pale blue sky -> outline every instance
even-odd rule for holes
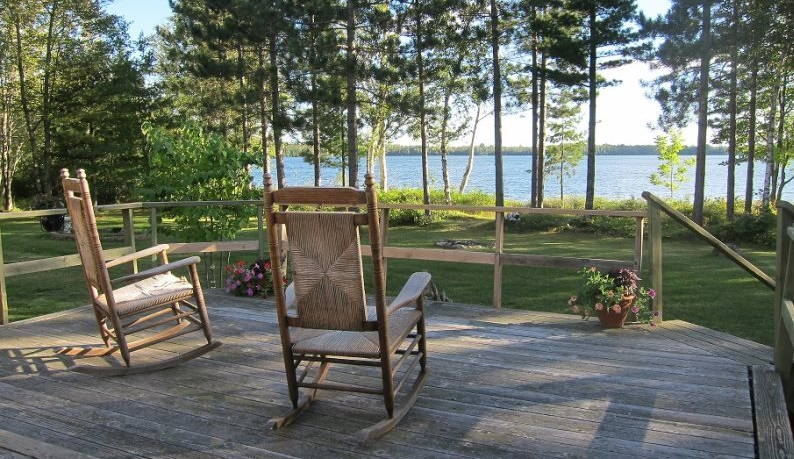
[[[622,84],[609,88],[602,89],[597,102],[598,123],[597,144],[652,144],[658,133],[647,126],[654,123],[660,111],[657,103],[646,96],[647,90],[641,86],[641,80],[651,80],[655,74],[646,65],[638,62],[624,67],[604,72],[606,77],[621,80]],[[130,34],[134,39],[141,33],[150,34],[154,32],[156,25],[164,23],[171,13],[167,0],[117,0],[107,6],[107,11],[121,16],[130,22]],[[503,143],[507,146],[532,144],[529,126],[530,120],[528,116],[512,115],[503,119]],[[637,0],[640,10],[651,16],[664,13],[669,7],[670,0]],[[479,124],[476,143],[493,144],[493,118],[487,118]],[[694,144],[696,139],[696,126],[690,126],[683,132],[687,144]],[[586,115],[580,128],[586,132]],[[468,143],[468,137],[458,140],[458,143]],[[588,109],[585,104],[582,111],[585,115]]]

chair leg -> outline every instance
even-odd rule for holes
[[[381,359],[382,380],[383,390],[384,404],[389,418],[392,418],[394,413],[395,400],[394,387],[394,378],[392,373],[391,356],[392,355],[386,354]]]
[[[418,395],[425,383],[429,374],[429,369],[420,372],[401,406],[393,415],[374,425],[360,431],[354,435],[354,440],[363,446],[368,441],[382,436],[394,428],[410,410],[414,405],[418,397]]]
[[[196,265],[194,264],[189,267],[190,274],[199,315],[201,319],[203,330],[203,332],[208,343],[212,343],[212,340],[209,317],[207,311]]]
[[[417,325],[417,331],[421,336],[420,340],[418,344],[419,352],[421,353],[420,360],[420,367],[422,372],[426,371],[427,363],[427,350],[426,341],[427,337],[426,333],[425,318],[424,312],[423,311],[421,317]],[[422,309],[420,306],[420,310]]]
[[[295,399],[290,389],[290,395],[293,405],[293,409],[288,413],[282,417],[274,418],[268,421],[274,431],[275,430],[287,426],[293,422],[308,409],[311,404],[316,398],[318,390],[313,389],[307,394],[302,397],[298,398],[299,392],[297,389],[297,382],[295,382],[296,393]],[[313,382],[318,384],[323,382],[328,373],[330,363],[324,361],[320,367],[318,373]],[[295,379],[295,372],[292,371],[293,379]],[[288,376],[288,385],[292,388]]]

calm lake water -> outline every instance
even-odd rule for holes
[[[649,176],[657,170],[659,162],[657,157],[648,155],[601,155],[596,157],[596,196],[613,199],[640,198],[642,191],[649,191],[663,198],[669,198],[669,189],[650,184]],[[530,199],[530,155],[503,156],[505,198],[526,201]],[[389,187],[421,188],[421,158],[417,156],[387,156]],[[727,158],[720,155],[709,155],[706,162],[705,194],[707,198],[724,198],[726,194]],[[480,190],[494,194],[494,158],[490,156],[475,156],[474,169],[469,179],[467,190]],[[287,185],[313,185],[313,166],[299,157],[287,157],[285,163]],[[571,177],[566,177],[564,183],[565,196],[584,196],[586,187],[586,163],[583,158]],[[451,186],[454,190],[458,189],[467,161],[467,156],[450,156],[448,160]],[[431,189],[443,189],[440,156],[430,156]],[[694,166],[689,171],[689,177],[674,194],[674,198],[690,200],[694,193]],[[324,167],[322,171],[322,184],[328,186],[341,185],[339,169]],[[736,167],[736,197],[744,197],[746,174],[746,163]],[[560,188],[557,177],[546,177],[546,198],[559,198]],[[760,198],[764,164],[756,162],[754,187],[756,199]],[[784,190],[784,198],[791,201],[794,196],[794,187]],[[254,183],[261,184],[261,170],[254,170]],[[365,166],[363,161],[360,170],[362,183]],[[374,174],[379,175],[378,166]]]

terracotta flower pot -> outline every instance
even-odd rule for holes
[[[624,296],[618,304],[622,310],[619,313],[614,311],[611,306],[607,308],[606,307],[601,310],[596,311],[600,322],[603,328],[622,328],[627,318],[627,316],[635,300],[635,295],[631,295],[627,296]]]

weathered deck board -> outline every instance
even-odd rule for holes
[[[90,310],[82,308],[0,328],[0,424],[11,433],[97,457],[248,457],[355,458],[374,457],[457,458],[472,457],[715,458],[756,457],[747,361],[762,358],[766,349],[727,339],[721,348],[720,335],[689,327],[653,330],[640,327],[604,332],[593,322],[581,322],[577,317],[456,305],[431,305],[428,323],[430,378],[415,407],[395,430],[366,448],[348,443],[348,435],[386,415],[378,397],[328,392],[294,425],[278,431],[267,431],[267,420],[289,408],[273,305],[260,300],[238,299],[211,292],[208,296],[216,336],[225,346],[180,367],[149,374],[115,378],[98,378],[62,370],[75,359],[54,355],[54,347],[98,342]],[[188,350],[197,343],[192,336],[137,352],[135,358],[154,359]],[[341,368],[328,376],[332,381],[376,384],[379,376],[361,368]],[[17,451],[4,446],[0,438],[0,456],[16,457]]]

